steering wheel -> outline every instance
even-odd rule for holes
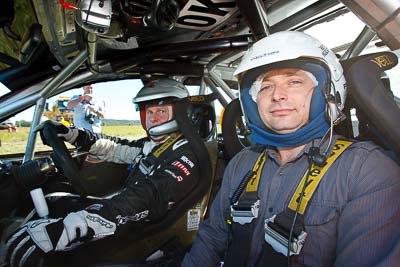
[[[83,196],[87,195],[86,191],[82,184],[82,181],[77,163],[73,160],[65,144],[57,135],[57,131],[54,125],[50,123],[45,123],[42,130],[42,133],[46,139],[48,145],[52,147],[53,149],[51,156],[56,166],[63,171],[64,174],[79,194]]]
[[[227,105],[225,109],[222,121],[222,134],[225,144],[225,148],[228,155],[230,159],[237,154],[240,150],[247,146],[250,146],[249,135],[248,131],[244,125],[242,119],[243,114],[241,109],[239,100],[235,99]]]

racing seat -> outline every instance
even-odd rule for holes
[[[252,144],[249,138],[249,131],[245,126],[243,122],[243,114],[240,103],[239,99],[234,99],[227,105],[223,114],[222,123],[222,134],[224,145],[224,149],[226,152],[228,158],[230,159],[233,157],[243,148]]]
[[[397,65],[398,59],[396,55],[390,52],[380,52],[377,53],[365,55],[350,59],[342,62],[347,83],[349,90],[348,100],[346,104],[345,112],[347,117],[347,123],[344,125],[352,125],[351,118],[350,109],[355,107],[357,117],[359,121],[358,128],[359,135],[355,136],[351,128],[343,129],[341,133],[349,137],[353,137],[360,140],[371,140],[384,148],[393,159],[400,163],[400,126],[400,110],[390,90],[389,83],[384,71],[388,70]]]

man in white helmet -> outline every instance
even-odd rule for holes
[[[133,141],[94,133],[85,129],[68,128],[60,124],[55,125],[59,137],[109,162],[132,164],[132,170],[126,181],[124,189],[119,193],[110,199],[92,201],[84,209],[70,213],[64,218],[42,219],[29,222],[15,232],[6,243],[6,250],[4,254],[8,266],[36,266],[38,259],[46,253],[54,251],[63,251],[71,249],[84,242],[95,240],[116,234],[128,234],[133,231],[139,231],[147,225],[163,218],[174,203],[184,199],[197,183],[199,176],[198,159],[191,149],[187,141],[178,131],[178,126],[174,116],[174,102],[189,95],[187,90],[183,84],[171,79],[161,79],[147,83],[132,101],[140,107],[142,125],[148,134],[148,137]]]
[[[255,43],[244,56],[236,72],[240,85],[240,99],[251,130],[251,138],[255,145],[244,149],[231,160],[225,172],[221,188],[212,206],[209,219],[202,224],[190,252],[186,255],[182,266],[223,266],[227,266],[397,266],[400,258],[400,167],[383,154],[382,150],[371,142],[348,142],[333,132],[333,126],[341,120],[343,107],[346,96],[346,86],[342,68],[331,50],[310,36],[300,32],[278,32]]]

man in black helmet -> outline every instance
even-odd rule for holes
[[[351,142],[333,133],[333,126],[341,120],[346,93],[346,84],[342,68],[332,51],[311,36],[300,32],[278,32],[257,41],[244,56],[236,71],[240,84],[240,100],[251,130],[251,136],[254,146],[244,149],[232,159],[226,169],[220,191],[217,195],[211,208],[209,219],[202,224],[190,252],[186,255],[182,266],[188,267],[199,266],[203,267],[220,266],[228,267],[259,266],[398,266],[400,257],[400,167],[385,155],[379,147],[370,142]]]
[[[110,162],[132,164],[132,170],[126,181],[124,189],[110,199],[93,201],[84,209],[70,213],[63,218],[53,218],[31,221],[20,228],[10,237],[6,243],[5,260],[8,266],[31,266],[37,263],[38,258],[44,254],[54,251],[64,251],[75,247],[84,242],[96,240],[119,233],[127,230],[138,231],[149,223],[161,219],[174,204],[184,198],[195,186],[199,177],[199,171],[198,160],[189,146],[188,142],[178,131],[177,123],[174,118],[174,102],[189,95],[187,90],[183,84],[171,79],[161,79],[147,83],[132,101],[140,107],[141,122],[149,137],[133,141],[93,133],[85,129],[69,128],[60,124],[56,126],[60,138],[85,150],[101,159]]]

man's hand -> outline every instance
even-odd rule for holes
[[[84,100],[88,101],[92,101],[93,97],[91,94],[85,94],[83,95],[84,99]]]
[[[42,123],[36,127],[35,132],[39,131],[43,144],[48,145],[46,138],[43,133],[43,129],[47,127],[51,127],[56,129],[57,135],[59,138],[72,144],[75,142],[77,137],[78,137],[79,131],[77,128],[71,127],[67,127],[61,123],[49,120]]]
[[[89,105],[88,108],[90,111],[95,113],[98,112],[98,108],[94,105]]]
[[[0,263],[6,263],[6,266],[12,267],[17,266],[36,266],[42,256],[52,251],[67,251],[75,248],[84,242],[102,238],[114,234],[116,227],[115,223],[106,219],[95,213],[90,213],[85,210],[70,213],[63,219],[42,219],[30,222],[18,229],[6,242],[5,248],[0,257]]]
[[[61,218],[57,219],[42,219],[29,222],[20,228],[12,235],[9,238],[6,242],[4,250],[1,256],[0,262],[5,264],[10,267],[19,266],[37,266],[40,259],[44,254],[54,250],[54,246],[62,232],[64,228]]]

